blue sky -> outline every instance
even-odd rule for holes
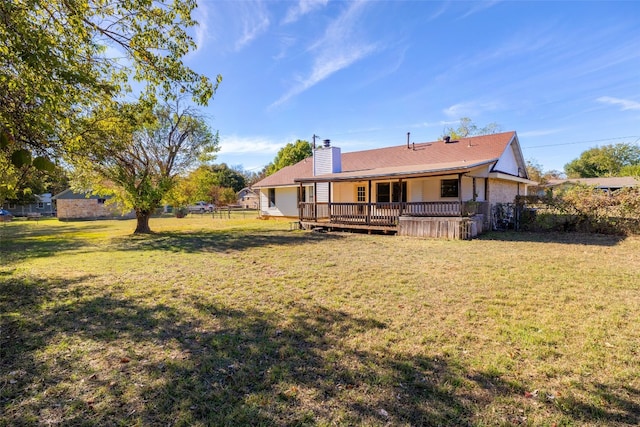
[[[204,110],[213,129],[220,131],[221,150],[216,161],[256,171],[271,161],[282,146],[297,139],[329,139],[344,152],[404,144],[410,131],[412,143],[439,139],[446,127],[456,127],[461,117],[469,117],[480,127],[496,121],[504,131],[517,130],[526,160],[536,161],[546,170],[558,170],[589,148],[622,142],[640,144],[640,2],[464,1],[331,1],[321,0],[279,1],[242,1],[201,0],[194,16],[201,24],[193,34],[199,48],[185,59],[187,64],[198,72],[214,77],[218,72],[224,79],[210,105]]]

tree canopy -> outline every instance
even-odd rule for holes
[[[289,143],[279,150],[273,161],[265,167],[265,175],[270,175],[287,166],[293,165],[306,158],[310,157],[313,153],[311,145],[307,140],[298,140],[294,143]]]
[[[125,208],[135,210],[137,221],[136,233],[150,233],[149,218],[175,183],[178,175],[187,171],[194,163],[212,160],[214,154],[218,149],[218,136],[213,134],[206,123],[192,107],[183,107],[179,99],[150,111],[145,110],[138,104],[122,105],[117,111],[103,110],[101,116],[88,120],[87,133],[96,144],[87,147],[81,152],[75,152],[71,159],[75,169],[75,178],[83,187],[92,189],[95,194],[115,194],[115,200]]]
[[[202,200],[216,205],[233,204],[236,199],[235,194],[246,186],[245,176],[241,172],[222,163],[223,164],[206,165],[202,165],[190,172],[185,176],[180,177],[176,185],[165,197],[166,202],[177,207],[182,207],[188,204]]]
[[[86,119],[95,108],[110,108],[132,90],[132,82],[142,82],[138,95],[141,102],[153,104],[158,95],[164,99],[174,99],[176,92],[192,94],[194,102],[205,105],[213,95],[222,78],[219,74],[214,82],[183,65],[182,58],[197,46],[187,32],[196,23],[190,15],[197,4],[192,0],[134,0],[111,2],[100,0],[13,0],[0,2],[0,120],[0,153],[18,167],[28,164],[37,167],[49,166],[45,160],[31,161],[29,154],[34,151],[44,160],[57,155],[60,150],[71,151],[83,145],[83,134],[77,130],[87,127]]]
[[[571,161],[564,166],[565,172],[569,178],[586,178],[608,176],[619,176],[632,174],[634,169],[640,165],[640,146],[629,143],[618,143],[589,149],[583,152],[580,157]]]

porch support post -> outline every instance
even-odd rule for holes
[[[303,221],[303,216],[304,202],[305,202],[302,197],[303,193],[303,184],[301,181],[299,186],[298,193],[298,199],[299,215],[299,219]]]
[[[476,176],[471,179],[473,180],[472,191],[473,192],[472,199],[474,201],[476,201],[477,197]]]
[[[314,206],[313,204],[314,209],[313,211],[314,217],[314,221],[318,222],[318,212],[317,208],[318,204],[317,195],[317,184],[315,181],[313,185],[314,197]]]
[[[402,217],[404,204],[403,199],[403,184],[402,186],[403,181],[401,177],[399,180],[400,194],[399,199],[400,203],[399,212],[399,218],[401,215]]]
[[[332,194],[331,190],[332,188],[332,184],[331,182],[327,182],[328,192],[328,204],[329,220],[331,223],[331,212],[332,214],[331,208]]]
[[[368,196],[367,201],[368,199],[367,207],[367,211],[366,224],[369,225],[371,221],[372,200],[372,183],[370,179],[368,182]]]
[[[489,180],[488,178],[484,178],[484,199],[487,203],[488,202],[489,190]]]
[[[461,218],[463,214],[462,192],[463,189],[462,184],[462,175],[460,172],[458,175],[458,190],[459,196],[458,194],[459,204],[459,214]]]

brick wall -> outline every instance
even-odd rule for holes
[[[57,217],[60,219],[80,219],[103,218],[123,217],[121,212],[115,204],[98,203],[98,199],[59,199],[57,202]]]
[[[498,203],[513,203],[518,194],[518,183],[495,179],[489,179],[488,188],[488,200],[491,204]]]

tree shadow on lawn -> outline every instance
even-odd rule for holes
[[[625,236],[590,233],[580,233],[542,232],[512,231],[499,232],[501,231],[491,231],[478,236],[477,240],[492,240],[514,242],[555,243],[578,245],[585,245],[604,246],[611,247],[619,244],[627,238]]]
[[[293,303],[287,307],[286,315],[249,309],[234,309],[203,299],[184,300],[178,308],[164,304],[149,305],[111,293],[88,295],[74,282],[61,280],[45,282],[7,280],[0,277],[0,308],[3,314],[0,344],[0,425],[54,424],[67,425],[309,425],[320,424],[357,425],[470,425],[478,423],[477,413],[497,399],[512,399],[525,405],[522,388],[487,373],[471,372],[455,361],[388,350],[361,350],[344,339],[381,334],[388,326],[376,319],[359,317],[311,303]],[[565,400],[565,407],[549,404],[549,410],[582,422],[637,422],[637,389],[627,399],[602,385],[611,409],[610,413],[579,400]],[[503,418],[506,425],[517,421],[518,408],[507,408]],[[64,303],[55,303],[64,294]]]
[[[256,247],[269,247],[302,245],[310,243],[317,243],[329,240],[340,240],[346,237],[334,234],[292,231],[270,230],[251,231],[241,230],[225,230],[223,231],[206,231],[189,233],[162,232],[146,236],[129,236],[115,240],[114,243],[119,250],[162,250],[174,252],[215,252],[242,251]]]
[[[27,259],[34,258],[48,257],[64,251],[74,250],[89,246],[87,242],[84,238],[73,236],[72,233],[86,230],[86,228],[70,226],[57,227],[54,229],[55,235],[50,228],[47,228],[45,224],[36,228],[26,224],[12,225],[11,230],[2,230],[0,227],[0,257],[3,265],[22,261]]]

